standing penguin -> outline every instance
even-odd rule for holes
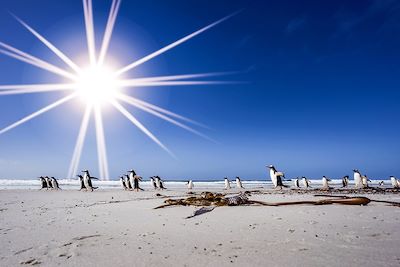
[[[348,186],[349,180],[349,176],[347,175],[343,177],[342,180],[342,187],[345,188]]]
[[[128,189],[125,183],[125,181],[124,176],[120,176],[120,178],[121,184],[123,189],[126,190]]]
[[[237,188],[244,189],[244,188],[241,181],[240,177],[237,176],[236,178],[236,182]]]
[[[400,181],[393,176],[390,177],[393,188],[397,189],[400,188]]]
[[[127,190],[132,190],[132,184],[130,182],[129,176],[128,175],[124,175],[125,179],[125,183],[127,187]]]
[[[310,183],[311,183],[307,178],[303,176],[302,178],[302,182],[305,188],[309,188],[310,187]]]
[[[130,182],[132,188],[134,188],[134,177],[136,174],[136,173],[132,168],[129,172],[128,170],[129,183]]]
[[[142,181],[142,177],[138,175],[134,175],[133,180],[134,180],[134,184],[133,189],[137,191],[141,190],[142,192],[143,190],[141,187],[140,189],[139,182]]]
[[[53,187],[52,182],[50,177],[46,176],[45,175],[45,179],[47,184],[47,188],[52,189],[53,189]]]
[[[81,175],[76,175],[79,177],[80,183],[80,190],[78,191],[84,190],[82,189],[86,189],[83,179],[83,176]]]
[[[192,190],[194,186],[193,182],[194,181],[191,180],[187,181],[187,186],[188,190]]]
[[[330,188],[328,182],[332,180],[330,179],[325,176],[323,176],[322,179],[322,189],[325,190],[329,190]]]
[[[362,175],[361,178],[362,184],[362,188],[369,188],[368,182],[371,182],[366,175]]]
[[[163,182],[159,176],[155,176],[155,180],[156,182],[157,188],[162,190],[165,189],[166,189],[163,184]]]
[[[84,173],[83,178],[84,185],[86,189],[86,190],[90,190],[92,192],[95,188],[93,187],[91,179],[92,179],[88,170],[83,170],[85,171],[81,171]]]
[[[362,186],[362,179],[360,171],[357,169],[355,169],[353,170],[354,174],[354,179],[355,187],[357,188],[361,188]]]
[[[58,182],[55,178],[56,177],[51,177],[51,181],[52,185],[55,190],[60,190],[60,188]]]
[[[294,186],[294,187],[299,188],[300,187],[299,182],[298,176],[297,178],[293,180]]]
[[[151,178],[150,176],[150,181],[153,186],[154,189],[157,189],[157,186],[155,178],[152,176]]]
[[[231,189],[230,182],[228,178],[226,177],[224,178],[225,190],[227,190]]]
[[[42,176],[39,177],[41,184],[41,189],[45,189],[44,188],[48,189],[47,183],[46,179]]]
[[[278,172],[274,166],[273,165],[269,165],[270,173],[270,178],[274,186],[274,188],[280,187],[281,189],[283,186],[283,178],[285,178],[284,173],[282,172]]]

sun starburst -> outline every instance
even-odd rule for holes
[[[134,97],[122,92],[121,88],[140,87],[171,86],[183,86],[217,84],[228,83],[225,81],[205,80],[201,78],[233,74],[233,72],[188,74],[127,79],[120,78],[123,74],[183,43],[206,31],[237,14],[236,12],[204,27],[174,42],[119,69],[114,69],[107,65],[107,54],[121,2],[121,0],[113,0],[111,6],[99,53],[96,48],[92,0],[83,0],[83,7],[89,63],[87,67],[78,65],[42,35],[18,17],[13,15],[22,25],[59,58],[66,64],[68,68],[62,68],[18,49],[6,43],[0,42],[0,53],[42,69],[67,79],[69,83],[4,85],[0,85],[0,95],[11,95],[35,93],[43,93],[57,91],[67,91],[71,93],[66,96],[0,130],[0,135],[77,97],[81,99],[86,105],[74,150],[67,177],[71,178],[77,173],[89,122],[93,114],[95,125],[100,179],[109,180],[109,174],[105,139],[102,115],[102,107],[103,103],[109,103],[153,141],[172,156],[174,155],[162,142],[122,105],[122,103],[135,107],[193,133],[207,139],[211,139],[183,122],[203,127],[205,126],[185,117]]]

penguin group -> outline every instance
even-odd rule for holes
[[[92,192],[93,190],[98,188],[99,187],[94,187],[92,183],[92,179],[97,179],[98,181],[98,178],[91,176],[88,170],[83,170],[85,171],[82,171],[84,175],[77,175],[80,181],[80,191],[84,190],[85,191],[90,191]]]
[[[289,185],[285,185],[283,181],[292,181],[292,187],[297,188],[303,188],[307,189],[311,188],[311,181],[304,176],[288,180],[285,180],[285,175],[283,171],[278,171],[274,165],[267,165],[271,181],[275,189],[281,189],[284,187],[290,187]],[[137,175],[135,171],[132,169],[120,177],[121,186],[123,190],[136,191],[145,191],[140,186],[140,182],[142,182],[142,176]],[[82,170],[83,175],[77,175],[80,182],[80,191],[93,191],[99,187],[94,187],[91,181],[99,178],[91,176],[89,170]],[[354,169],[353,172],[354,188],[359,189],[366,189],[370,188],[369,184],[371,181],[367,176],[362,174],[358,169]],[[56,178],[47,176],[41,176],[39,177],[41,184],[41,189],[47,189],[59,190],[61,189]],[[150,180],[152,187],[156,190],[165,190],[164,181],[158,176],[151,176]],[[325,176],[322,176],[321,181],[322,185],[321,190],[330,190],[334,187],[330,186],[331,179]],[[400,189],[400,180],[394,176],[390,176],[391,185],[395,189]],[[341,178],[341,182],[342,188],[349,188],[349,176],[347,175]],[[238,175],[233,182],[235,183],[237,189],[244,189],[241,179]],[[224,190],[231,190],[231,182],[226,176],[224,179]],[[194,184],[193,180],[189,180],[185,183],[189,192],[194,189]],[[384,182],[380,181],[379,186],[384,186]]]
[[[272,183],[274,188],[278,189],[282,189],[282,187],[289,187],[283,184],[285,176],[283,172],[279,171],[272,165],[268,165],[270,177]],[[369,184],[371,181],[367,176],[362,174],[358,169],[353,169],[354,185],[355,189],[366,189],[370,188]],[[303,188],[307,189],[311,187],[311,181],[304,176],[300,178],[290,179],[293,183],[293,187],[300,188],[300,180]],[[333,188],[329,184],[332,180],[324,175],[321,180],[322,184],[322,190],[329,190]],[[400,180],[393,176],[390,177],[392,186],[396,189],[400,189]],[[347,188],[349,185],[349,176],[347,175],[341,179],[342,184],[342,188]],[[383,186],[384,182],[383,181],[379,183],[379,186]]]
[[[142,180],[142,177],[136,174],[136,173],[132,168],[131,170],[127,172],[127,174],[120,176],[120,180],[122,185],[123,190],[138,191],[140,190],[143,191],[139,184]]]
[[[41,183],[41,189],[46,189],[46,190],[50,189],[57,190],[61,190],[61,188],[59,186],[57,179],[53,177],[44,176],[40,176],[39,178]]]

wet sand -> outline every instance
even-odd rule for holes
[[[400,266],[400,246],[400,208],[373,202],[366,206],[345,206],[341,205],[261,207],[257,206],[217,207],[211,212],[189,219],[184,219],[193,213],[196,207],[172,207],[156,210],[152,208],[162,204],[165,198],[156,195],[157,191],[134,192],[115,190],[98,190],[92,193],[74,191],[0,190],[0,266],[187,266]],[[317,200],[312,194],[292,193],[281,194],[271,190],[253,194],[249,199],[265,201]],[[400,193],[383,194],[365,194],[368,198],[400,202]],[[186,190],[160,191],[163,195],[187,197]]]

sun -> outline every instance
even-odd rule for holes
[[[168,153],[173,156],[172,152],[145,126],[128,110],[126,105],[148,113],[211,141],[212,139],[187,125],[184,122],[203,127],[203,125],[171,111],[142,100],[131,95],[129,89],[140,87],[179,86],[185,87],[202,85],[236,83],[231,81],[209,81],[202,78],[233,74],[238,72],[216,72],[132,78],[120,78],[128,76],[128,72],[212,28],[239,13],[235,12],[214,22],[124,66],[117,69],[111,68],[107,63],[108,51],[121,2],[121,0],[113,0],[111,6],[103,37],[100,45],[98,46],[94,24],[92,0],[83,0],[83,9],[86,34],[88,62],[83,67],[77,64],[46,38],[18,17],[14,16],[18,22],[37,38],[45,46],[60,59],[64,62],[66,66],[60,67],[0,41],[0,53],[54,74],[69,81],[68,83],[53,83],[0,85],[0,96],[67,91],[69,94],[5,127],[0,130],[0,135],[13,129],[32,119],[76,98],[80,98],[86,106],[79,131],[68,173],[67,178],[72,178],[77,173],[90,119],[93,114],[95,125],[100,179],[108,180],[109,176],[105,137],[102,114],[104,104],[108,104],[118,111],[148,137]]]
[[[92,66],[84,69],[79,73],[76,81],[75,88],[80,97],[83,102],[89,105],[103,105],[108,102],[115,100],[120,92],[120,80],[115,76],[114,71],[110,68],[106,66]]]

